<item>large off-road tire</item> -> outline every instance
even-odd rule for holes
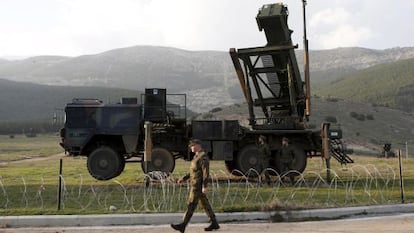
[[[232,161],[225,161],[225,165],[228,172],[231,173],[236,176],[240,176],[243,175],[238,172],[232,172],[237,169],[236,161],[234,160],[230,160]]]
[[[259,167],[262,162],[261,160],[260,162],[260,153],[261,153],[256,145],[252,144],[246,146],[241,150],[239,152],[236,159],[236,169],[240,171],[244,174],[248,174],[251,177],[255,177],[259,174],[255,173],[257,172],[259,173],[262,172],[258,170],[261,169]],[[253,169],[257,171],[256,172],[254,171],[249,169]]]
[[[298,146],[293,148],[294,154],[294,159],[291,166],[293,168],[291,169],[300,173],[303,173],[307,165],[307,157],[306,152],[302,147],[298,147]],[[277,160],[278,164],[279,163],[281,162]],[[279,173],[280,173],[279,169],[277,169]]]
[[[143,160],[141,164],[143,172],[146,173],[156,171],[160,171],[170,175],[173,171],[175,167],[175,160],[171,152],[166,149],[157,147],[159,148],[153,148],[151,157],[151,161],[148,165],[148,169],[146,169],[144,161]]]
[[[88,156],[87,165],[88,170],[91,176],[98,180],[108,180],[113,178],[119,175],[123,170],[125,163],[124,159],[115,151],[111,147],[103,146],[96,149]]]
[[[305,170],[307,163],[307,156],[305,150],[302,149],[304,148],[299,147],[295,147],[294,150],[295,158],[292,165],[292,168],[300,173],[301,173]]]
[[[119,167],[118,173],[117,173],[115,177],[118,176],[124,171],[126,163],[125,159],[121,157],[121,161],[120,161],[121,163]]]

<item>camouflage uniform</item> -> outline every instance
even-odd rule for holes
[[[283,145],[280,149],[278,155],[279,153],[279,171],[281,174],[282,175],[290,170],[293,170],[294,152],[292,146],[288,145]],[[294,181],[294,175],[292,172],[290,175],[290,179],[293,184]]]
[[[260,153],[259,156],[259,161],[258,172],[260,172],[260,173],[264,171],[264,173],[266,180],[267,183],[270,184],[270,178],[269,173],[266,169],[269,167],[269,163],[271,158],[271,151],[269,145],[264,140],[259,140],[259,143],[258,148]]]
[[[185,214],[183,218],[183,222],[186,226],[191,218],[199,202],[202,205],[211,222],[216,222],[216,218],[214,213],[205,193],[202,192],[203,187],[207,188],[209,176],[209,159],[207,155],[204,151],[198,151],[195,155],[191,162],[190,173],[184,176],[184,180],[190,179],[190,191],[187,204],[187,209]]]

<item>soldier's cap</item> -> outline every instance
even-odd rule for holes
[[[283,137],[282,140],[283,141],[289,142],[289,139],[287,137]]]
[[[190,147],[196,145],[196,144],[201,145],[201,141],[198,139],[194,139],[190,140],[188,147],[189,146]]]

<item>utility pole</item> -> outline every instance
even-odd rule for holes
[[[311,113],[311,104],[310,97],[311,99],[310,86],[310,79],[309,62],[308,41],[307,37],[306,22],[306,7],[307,3],[306,0],[302,0],[303,10],[303,30],[304,56],[304,67],[305,85],[306,91],[305,96],[306,94],[305,101],[305,107],[306,105],[305,112],[307,121]]]

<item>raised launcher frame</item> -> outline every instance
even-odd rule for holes
[[[263,47],[247,48],[235,50],[231,49],[230,53],[238,75],[239,80],[249,108],[249,122],[253,129],[304,129],[306,101],[305,91],[298,67],[294,50],[298,46],[292,44],[291,37],[292,32],[287,25],[287,7],[281,4],[273,4],[271,5],[265,5],[259,12],[256,19],[260,30],[264,30],[268,43]],[[265,115],[257,117],[255,111],[259,107]],[[239,59],[243,61],[244,68],[243,72]]]
[[[249,123],[254,131],[270,136],[279,140],[281,135],[292,136],[302,143],[300,147],[306,150],[308,154],[320,155],[326,159],[328,169],[329,168],[331,155],[342,164],[353,163],[352,159],[346,155],[342,145],[342,131],[338,129],[330,129],[330,124],[323,124],[321,130],[315,131],[308,129],[306,123],[310,115],[310,90],[308,44],[306,37],[306,26],[304,28],[305,68],[304,66],[305,83],[301,78],[294,50],[299,46],[293,44],[291,38],[292,31],[288,27],[287,21],[288,17],[288,8],[281,3],[265,5],[260,9],[256,18],[259,30],[265,32],[267,42],[266,46],[238,49],[231,48],[230,53],[239,81],[249,109]],[[306,1],[303,1],[304,23],[306,25],[305,12]],[[277,142],[269,141],[270,146],[277,147]],[[256,114],[257,109],[262,109],[262,113]]]

